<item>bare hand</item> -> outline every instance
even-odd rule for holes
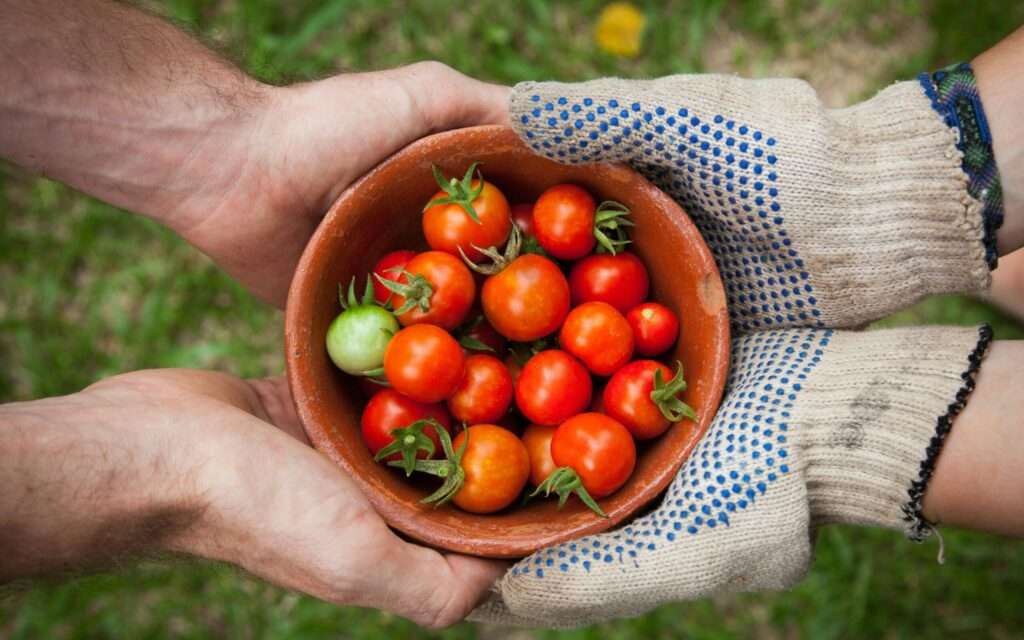
[[[257,119],[246,122],[247,143],[234,148],[234,156],[225,159],[237,168],[229,190],[218,192],[204,189],[203,200],[187,203],[185,210],[191,212],[190,221],[175,228],[192,243],[213,257],[222,267],[260,297],[282,307],[296,262],[317,224],[335,198],[366,171],[411,142],[432,132],[472,125],[507,122],[508,88],[471,79],[440,63],[424,62],[388,71],[342,75],[307,84],[270,90]]]
[[[4,513],[6,535],[0,531],[0,545],[7,551],[0,560],[0,582],[57,571],[66,567],[101,566],[122,555],[167,550],[231,562],[269,581],[334,603],[385,609],[429,627],[444,627],[462,619],[504,571],[504,563],[439,552],[402,540],[385,525],[349,477],[306,444],[283,379],[245,381],[224,374],[187,370],[154,370],[116,376],[69,397],[0,406],[0,453],[13,463],[0,470],[0,512]]]

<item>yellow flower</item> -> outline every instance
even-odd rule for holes
[[[599,47],[606,52],[623,57],[634,57],[639,53],[642,33],[645,22],[645,16],[636,6],[628,2],[612,2],[604,7],[599,16],[595,30],[594,36]]]

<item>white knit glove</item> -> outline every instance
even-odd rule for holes
[[[797,326],[858,327],[933,293],[973,293],[986,289],[990,281],[979,202],[969,195],[956,130],[946,125],[917,81],[895,84],[864,103],[847,109],[825,110],[811,87],[801,80],[747,80],[729,76],[685,75],[650,81],[601,80],[577,84],[525,83],[516,86],[511,101],[511,120],[524,141],[541,154],[565,162],[627,161],[679,201],[700,229],[715,256],[725,283],[734,326],[741,331]]]
[[[898,83],[856,108],[826,111],[805,83],[787,80],[750,81],[720,76],[679,76],[653,81],[604,80],[574,85],[525,83],[515,87],[511,107],[518,133],[538,152],[566,162],[627,161],[680,201],[695,221],[715,255],[726,286],[736,338],[726,397],[708,433],[682,468],[657,509],[618,530],[545,549],[517,563],[500,582],[493,597],[473,613],[475,619],[535,626],[577,626],[643,612],[664,602],[698,598],[722,592],[786,588],[808,571],[816,527],[832,521],[903,529],[916,540],[928,532],[919,510],[923,493],[951,422],[966,400],[991,335],[989,329],[907,329],[861,333],[824,328],[857,327],[934,292],[976,292],[988,287],[987,237],[979,202],[969,195],[955,131],[943,122],[918,83]]]
[[[923,534],[920,507],[924,489],[951,421],[973,388],[973,377],[991,335],[986,328],[923,328],[865,332],[834,332],[828,329],[794,329],[750,334],[734,341],[733,366],[726,398],[710,429],[676,477],[658,509],[613,532],[589,536],[540,551],[516,564],[497,585],[497,593],[473,614],[472,619],[527,626],[572,627],[618,617],[637,615],[665,602],[700,598],[723,592],[785,589],[800,580],[808,571],[816,527],[835,522],[905,529],[913,538]]]

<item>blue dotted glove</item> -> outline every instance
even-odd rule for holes
[[[986,236],[979,201],[970,195],[955,131],[935,109],[919,82],[905,82],[891,86],[867,102],[848,109],[825,110],[808,84],[795,80],[750,81],[728,76],[674,76],[652,81],[601,80],[578,84],[526,83],[516,86],[511,103],[512,122],[523,139],[540,154],[565,162],[628,161],[684,206],[713,250],[726,286],[733,322],[742,331],[798,326],[858,327],[932,293],[978,292],[987,288],[990,280],[985,244],[994,245],[994,236]]]
[[[990,336],[985,327],[904,329],[861,333],[816,329],[793,329],[749,334],[734,341],[733,368],[725,400],[710,429],[669,488],[659,508],[616,531],[582,538],[540,551],[516,564],[499,583],[496,594],[473,614],[475,619],[509,624],[556,627],[585,625],[609,618],[637,615],[664,602],[699,598],[727,591],[783,589],[804,577],[810,563],[814,529],[831,521],[904,529],[914,538],[924,532],[919,503],[944,436],[973,386],[973,378]]]
[[[654,81],[603,80],[573,85],[527,83],[517,86],[510,104],[517,132],[539,153],[564,162],[627,161],[679,201],[695,221],[712,250],[723,276],[737,337],[725,399],[709,431],[671,485],[659,508],[621,529],[545,549],[517,563],[501,581],[493,598],[474,613],[476,619],[540,626],[576,626],[643,612],[664,602],[698,598],[725,591],[781,589],[800,579],[809,568],[815,527],[833,521],[904,529],[917,539],[926,531],[919,504],[946,431],[973,386],[973,376],[990,337],[988,330],[931,328],[858,333],[834,330],[861,325],[932,292],[977,291],[988,286],[989,272],[980,204],[968,192],[955,130],[943,122],[918,83],[896,84],[864,104],[845,110],[826,111],[804,82],[783,80],[750,81],[718,76],[677,76]]]

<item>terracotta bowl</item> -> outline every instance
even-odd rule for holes
[[[357,482],[374,507],[394,529],[433,547],[488,557],[521,557],[546,546],[613,527],[653,500],[666,487],[712,421],[723,391],[729,361],[729,328],[722,282],[709,251],[692,222],[674,201],[625,165],[563,165],[533,154],[508,127],[488,126],[451,131],[422,139],[394,155],[346,190],[330,209],[303,254],[290,289],[286,318],[286,350],[289,381],[299,416],[312,443]],[[492,515],[474,515],[450,506],[435,508],[418,504],[431,488],[411,482],[398,471],[375,463],[360,437],[360,413],[366,401],[354,383],[331,364],[324,345],[327,327],[339,311],[336,286],[356,276],[362,282],[378,257],[393,249],[422,247],[421,208],[436,190],[430,167],[435,163],[448,175],[462,175],[472,161],[480,161],[485,178],[499,186],[512,203],[533,201],[545,188],[565,181],[586,187],[598,200],[613,199],[630,207],[635,225],[633,249],[649,267],[652,284],[651,298],[669,306],[681,317],[682,335],[672,359],[682,360],[689,386],[684,399],[697,410],[700,422],[675,424],[665,435],[641,448],[635,472],[624,487],[601,503],[609,518],[597,517],[574,498],[559,512],[554,500],[537,499]]]

